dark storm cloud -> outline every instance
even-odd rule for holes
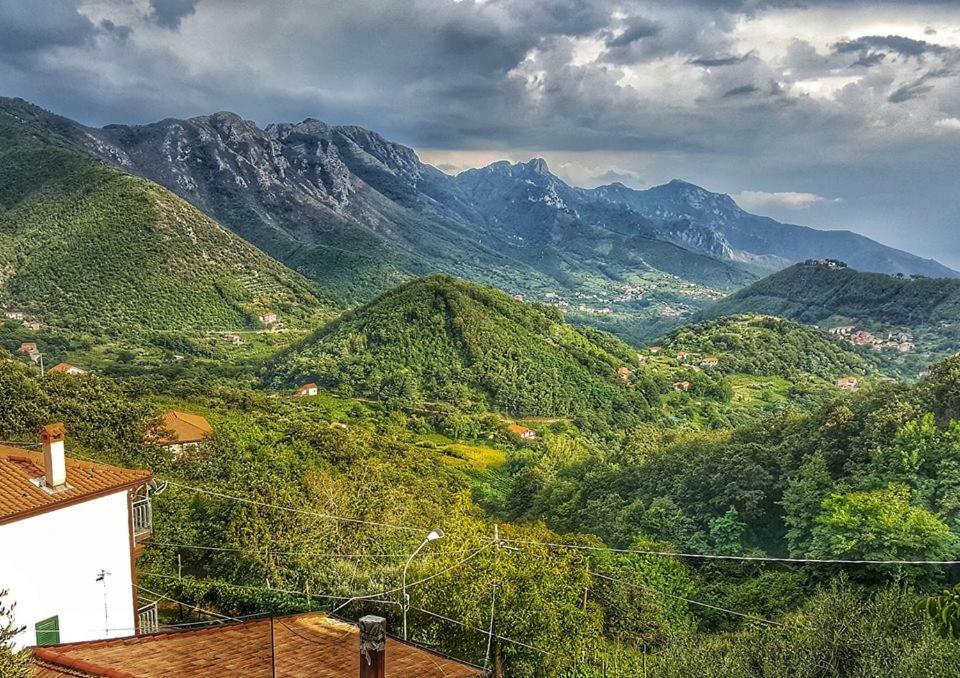
[[[655,22],[643,17],[632,17],[627,21],[625,30],[618,35],[609,37],[605,42],[606,46],[610,48],[622,47],[627,46],[641,39],[655,36],[662,30],[661,26]]]
[[[18,56],[39,53],[52,48],[62,46],[75,46],[90,42],[97,32],[97,27],[87,18],[77,12],[77,3],[66,0],[37,0],[33,2],[25,2],[21,0],[0,0],[0,53]]]
[[[753,53],[749,52],[742,55],[737,55],[710,57],[698,57],[689,61],[691,64],[703,67],[717,67],[728,66],[742,63],[751,57]]]
[[[176,29],[184,18],[194,13],[198,4],[199,0],[150,0],[150,4],[152,11],[151,17],[155,23],[165,28],[172,29]]]
[[[760,89],[756,86],[751,84],[748,84],[740,86],[725,91],[722,96],[725,98],[738,97],[750,95],[760,92]]]
[[[835,53],[844,53],[858,52],[863,53],[878,50],[884,50],[906,56],[918,57],[927,54],[943,54],[952,50],[947,47],[925,41],[912,39],[907,37],[896,35],[888,35],[886,36],[864,36],[856,39],[837,42],[834,46]]]

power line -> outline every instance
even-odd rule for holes
[[[332,558],[403,558],[408,557],[410,553],[333,553],[323,552],[268,550],[266,554],[280,556],[308,556]],[[151,539],[147,545],[161,546],[206,551],[242,553],[255,553],[249,549],[226,547],[217,547],[203,545],[155,541]],[[467,551],[461,551],[457,553],[464,553]]]
[[[157,592],[152,591],[135,583],[133,584],[137,589],[147,593],[180,605],[184,605],[192,608],[200,612],[221,619],[219,620],[240,621],[238,618],[223,615],[205,610],[196,605],[192,605]]]
[[[406,525],[402,525],[340,516],[273,504],[231,495],[224,493],[175,482],[168,479],[164,479],[169,485],[242,503],[298,514],[307,515],[328,520],[396,529],[417,532],[426,532],[428,528]]]
[[[648,592],[673,598],[691,604],[723,612],[775,626],[784,626],[781,622],[770,620],[757,616],[717,606],[655,589],[646,585],[636,582],[632,582],[611,577],[591,571],[589,575],[605,580],[640,589]]]
[[[492,633],[484,629],[470,625],[465,623],[425,609],[412,606],[411,609],[447,622],[453,623],[468,629],[487,635]],[[530,649],[545,655],[551,654],[550,652],[529,644],[502,636],[494,634],[491,635],[493,637],[506,642]]]
[[[846,559],[795,558],[779,557],[722,555],[636,549],[627,549],[607,547],[568,544],[515,539],[502,539],[505,542],[528,545],[534,545],[592,551],[602,551],[626,554],[647,555],[682,558],[760,562],[774,562],[807,564],[890,565],[923,565],[946,566],[960,564],[960,560],[904,560],[892,559],[886,560]]]

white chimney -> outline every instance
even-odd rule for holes
[[[46,484],[50,487],[60,487],[66,483],[66,473],[64,443],[66,431],[64,424],[60,423],[45,425],[41,430],[41,440],[43,449]]]

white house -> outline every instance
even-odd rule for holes
[[[13,640],[17,647],[80,641],[132,635],[141,628],[141,620],[155,625],[155,608],[139,610],[135,576],[135,561],[140,549],[139,542],[151,532],[149,487],[153,480],[150,471],[125,469],[64,457],[65,428],[62,424],[50,424],[41,430],[42,453],[0,444],[0,587],[9,590],[5,603],[16,603],[14,622],[25,627]]]
[[[318,393],[318,387],[316,383],[307,383],[298,388],[294,393],[294,396],[300,397],[307,396],[316,396]]]

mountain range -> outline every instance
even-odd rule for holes
[[[13,99],[0,99],[0,110],[32,109],[32,115],[77,147],[107,163],[166,187],[277,259],[317,281],[348,303],[367,299],[401,281],[436,271],[450,272],[511,291],[539,296],[550,290],[604,292],[619,289],[639,271],[665,275],[724,291],[731,291],[800,259],[827,257],[841,259],[862,270],[932,276],[958,276],[952,269],[845,231],[824,231],[782,223],[745,212],[730,198],[678,180],[640,192],[617,183],[592,189],[573,187],[551,173],[543,159],[513,164],[503,161],[452,176],[422,162],[413,150],[357,126],[332,126],[314,119],[260,127],[228,111],[184,120],[169,119],[142,126],[114,125],[93,129]]]

